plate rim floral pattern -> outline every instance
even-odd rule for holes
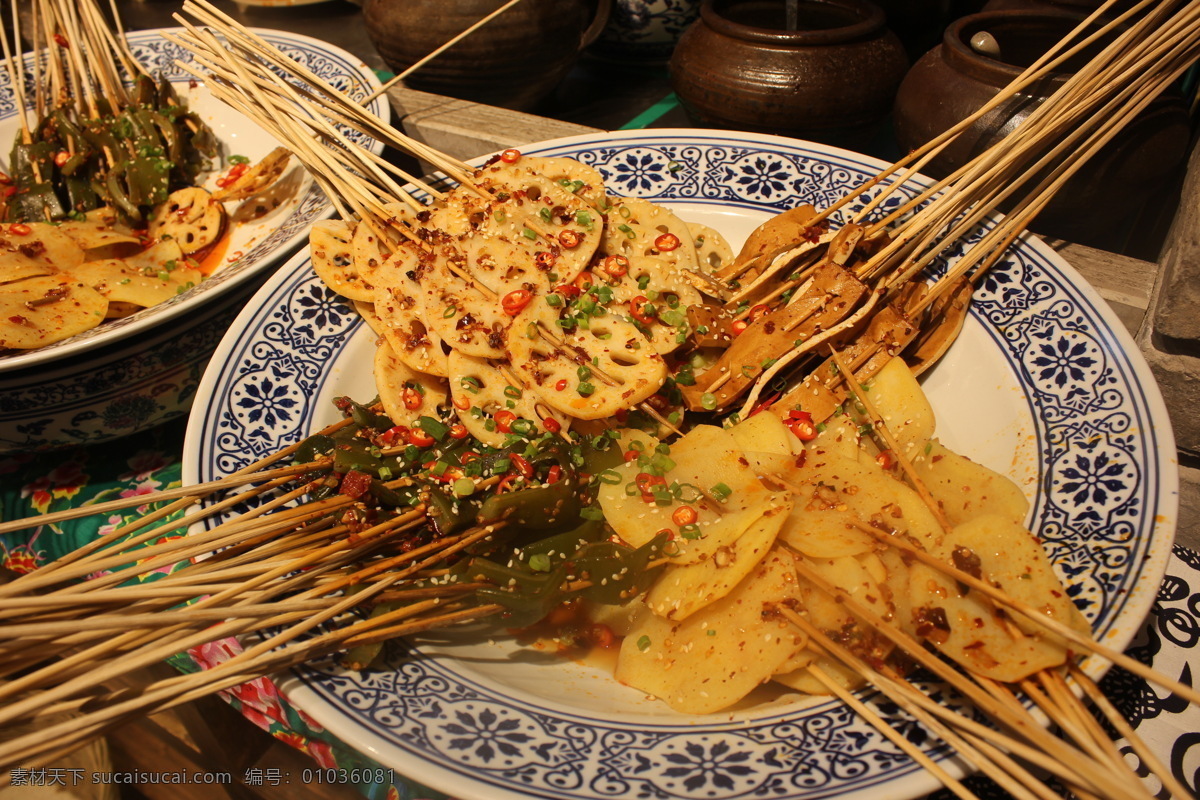
[[[253,243],[250,251],[237,263],[226,266],[195,287],[168,301],[70,338],[32,351],[0,354],[0,379],[7,373],[45,365],[123,341],[189,312],[195,303],[213,301],[259,274],[277,267],[305,243],[311,223],[332,215],[335,209],[314,182],[287,218],[280,221],[275,232]],[[365,97],[380,87],[379,77],[361,59],[336,46],[306,35],[265,28],[251,28],[253,32],[290,55],[302,56],[312,62],[323,61],[326,79],[349,81],[348,89],[353,96]],[[173,60],[194,61],[192,54],[162,37],[163,32],[182,33],[183,28],[150,28],[126,32],[131,48],[143,63],[150,59],[170,64],[167,72],[173,83],[187,83],[194,77],[174,65]],[[0,120],[10,119],[17,114],[11,80],[6,70],[0,70]],[[391,106],[384,94],[371,101],[369,109],[386,122],[390,120]],[[373,152],[382,153],[383,143],[371,141]],[[23,56],[29,64],[32,53]]]
[[[710,798],[768,797],[785,799],[873,796],[886,783],[891,797],[914,797],[937,788],[921,769],[868,747],[855,759],[818,739],[809,753],[802,747],[821,725],[836,730],[842,743],[872,740],[869,726],[846,721],[839,703],[665,722],[653,717],[623,722],[527,699],[431,658],[410,660],[386,676],[341,672],[325,664],[310,665],[289,677],[284,689],[296,704],[350,744],[426,783],[465,798],[522,797],[600,798],[616,796]],[[1012,367],[1038,422],[1038,451],[1047,459],[1039,480],[1038,520],[1072,534],[1055,541],[1055,530],[1047,530],[1046,543],[1072,569],[1083,545],[1127,546],[1125,562],[1092,566],[1077,601],[1090,606],[1107,645],[1124,646],[1148,611],[1169,558],[1178,495],[1173,435],[1157,385],[1136,346],[1106,304],[1070,266],[1044,244],[1030,238],[971,310]],[[747,208],[766,206],[753,196],[751,171],[776,157],[813,173],[792,178],[834,181],[840,173],[874,174],[883,163],[849,151],[767,135],[713,131],[663,129],[572,137],[522,147],[524,153],[574,156],[601,169],[615,192]],[[272,278],[235,322],[203,379],[188,428],[184,480],[207,480],[261,455],[243,448],[284,443],[290,434],[275,430],[269,443],[240,434],[230,397],[231,383],[253,368],[244,356],[264,357],[271,349],[291,360],[308,396],[317,395],[329,369],[316,373],[289,344],[285,327],[296,298],[304,292],[304,315],[323,314],[333,327],[319,336],[320,358],[336,362],[336,353],[353,334],[356,323],[322,307],[302,251]],[[447,744],[448,730],[467,743],[490,737],[492,758],[504,759],[505,736],[519,766],[504,771],[471,755],[469,746]],[[1107,446],[1079,451],[1072,423]],[[1111,543],[1092,519],[1106,514],[1116,527]],[[739,177],[735,168],[739,156],[752,168]],[[1112,476],[1128,474],[1136,481],[1131,489]],[[700,762],[718,766],[698,778]],[[532,763],[533,753],[543,754],[546,763]],[[262,421],[248,428],[263,436]],[[776,191],[787,200],[785,180]]]

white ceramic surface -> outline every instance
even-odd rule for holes
[[[839,703],[776,693],[720,714],[690,718],[617,683],[601,669],[520,648],[502,634],[457,633],[393,647],[388,670],[348,673],[326,662],[295,671],[284,685],[290,698],[335,735],[397,771],[464,799],[662,797],[696,800],[916,797],[935,788],[931,778]],[[1150,372],[1121,324],[1078,274],[1038,241],[1028,241],[981,282],[963,335],[923,381],[938,414],[939,435],[948,445],[1016,479],[1032,501],[1031,521],[1081,609],[1105,644],[1120,648],[1132,637],[1155,596],[1170,549],[1177,503],[1177,469],[1169,420]],[[335,419],[333,396],[372,397],[370,362],[374,339],[347,305],[313,277],[306,253],[298,254],[266,284],[232,326],[204,378],[188,428],[184,480],[203,481],[227,474]],[[754,134],[683,130],[649,130],[563,139],[523,148],[526,153],[575,157],[601,170],[610,192],[659,199],[686,219],[714,225],[737,245],[754,226],[780,209],[807,201],[824,208],[880,168],[871,158],[810,143]],[[902,732],[914,733],[914,724],[886,704],[881,714]],[[948,753],[924,739],[932,758],[948,759]]]
[[[311,222],[331,215],[332,205],[301,167],[293,165],[283,180],[296,187],[291,199],[265,216],[252,221],[240,220],[231,230],[230,241],[220,265],[211,278],[167,302],[35,351],[0,353],[0,452],[89,444],[143,430],[187,412],[205,363],[236,311],[268,273],[304,244]],[[278,143],[254,123],[214,98],[174,61],[192,62],[191,54],[167,41],[156,28],[129,34],[133,54],[156,76],[166,74],[182,97],[213,129],[222,147],[222,154],[261,158]],[[257,33],[352,97],[365,97],[380,85],[373,71],[351,54],[309,37],[259,29]],[[15,97],[7,71],[0,71],[0,142],[10,142],[18,127]],[[391,113],[385,96],[372,102],[371,111],[388,120]],[[0,170],[7,166],[8,151],[0,152]],[[360,136],[363,143],[381,152],[382,146]],[[240,208],[232,202],[227,208],[236,220]],[[219,168],[206,178],[211,185],[220,174]]]

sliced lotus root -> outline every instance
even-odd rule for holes
[[[351,303],[355,310],[374,334],[380,336],[384,336],[384,324],[378,315],[375,310],[374,304],[360,301],[352,301]]]
[[[496,183],[519,183],[532,174],[562,187],[595,208],[603,208],[606,204],[603,177],[598,170],[571,158],[527,156],[521,156],[517,161],[510,163],[499,160],[479,170],[477,174],[481,179]]]
[[[449,357],[451,401],[461,422],[474,437],[492,447],[503,447],[509,433],[520,433],[523,424],[516,420],[524,420],[531,424],[530,434],[545,430],[544,419],[553,418],[559,430],[566,430],[570,420],[556,413],[540,401],[538,394],[522,387],[509,368],[500,366],[486,359],[477,358],[455,351]]]
[[[609,198],[614,205],[606,215],[605,238],[603,246],[606,253],[633,256],[645,255],[659,256],[672,264],[676,285],[687,283],[684,272],[698,269],[697,253],[688,225],[667,208],[641,198]]]
[[[515,321],[508,340],[508,354],[513,367],[529,388],[538,394],[547,405],[567,415],[587,420],[604,418],[637,405],[658,391],[668,375],[665,363],[637,327],[614,314],[588,318],[586,328],[576,324],[570,331],[561,327],[559,310],[543,302],[532,303]],[[570,321],[569,312],[562,321]]]
[[[545,294],[552,288],[547,271],[538,268],[533,250],[524,243],[515,243],[501,238],[477,234],[461,238],[452,248],[457,251],[456,263],[461,263],[463,272],[485,286],[499,298],[503,308],[503,298],[511,292],[518,291],[528,292],[532,296]]]
[[[731,245],[718,231],[704,224],[687,221],[686,225],[691,235],[693,244],[696,250],[697,260],[699,270],[707,274],[714,273],[726,265],[732,263],[734,255]]]
[[[527,243],[531,248],[539,268],[556,276],[557,282],[570,282],[586,267],[602,241],[603,217],[593,206],[572,191],[573,181],[549,177],[539,171],[538,164],[547,160],[523,158],[514,164],[488,168],[483,174],[486,185],[497,199],[488,216],[482,221],[480,231],[486,235],[506,238],[515,243]]]
[[[354,227],[351,243],[351,256],[355,272],[363,283],[373,286],[377,284],[376,276],[388,256],[384,249],[390,252],[391,248],[390,243],[383,242],[372,225],[360,220]]]
[[[198,187],[189,187],[171,193],[166,201],[158,207],[149,223],[149,232],[153,238],[174,240],[185,254],[194,256],[213,247],[224,234],[228,221],[224,207],[205,190]]]
[[[82,281],[65,274],[33,277],[0,286],[0,348],[35,349],[89,330],[95,327],[105,318],[108,302],[101,294]]]
[[[213,198],[220,202],[244,200],[262,192],[275,183],[286,171],[291,155],[290,151],[282,147],[276,147],[262,159],[242,171],[229,183],[213,192]]]
[[[313,225],[309,238],[311,261],[314,271],[330,289],[351,300],[374,302],[374,287],[364,280],[358,272],[354,263],[352,243],[353,239],[353,226],[342,220],[322,220]]]
[[[379,398],[385,412],[397,425],[408,425],[421,416],[438,417],[438,408],[448,402],[449,393],[446,380],[412,369],[399,358],[386,339],[378,342],[374,363],[374,374]]]
[[[416,295],[422,320],[430,332],[435,334],[454,350],[473,357],[504,359],[504,336],[514,317],[503,310],[500,297],[474,280],[462,277],[467,274],[464,256],[457,248],[447,244],[436,248],[434,255],[419,273],[420,290]]]
[[[399,286],[376,287],[374,310],[383,334],[400,360],[414,370],[440,377],[448,376],[448,348],[437,334],[426,327],[421,317],[416,299]]]

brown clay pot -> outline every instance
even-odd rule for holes
[[[410,88],[513,109],[529,109],[550,94],[575,63],[582,49],[593,42],[605,27],[613,0],[524,0],[493,19],[407,77],[404,82]],[[364,0],[363,13],[369,37],[390,69],[400,73],[502,6],[505,0]]]
[[[776,0],[703,0],[700,19],[681,37],[670,63],[671,84],[692,121],[703,126],[773,133],[849,146],[864,140],[887,114],[908,62],[901,43],[885,24],[883,10],[865,0],[800,0],[797,29],[787,30],[783,3]]]
[[[915,149],[977,110],[1080,22],[1082,16],[1064,11],[991,11],[965,16],[948,26],[941,44],[919,59],[906,76],[897,95],[893,116],[896,139],[902,150]],[[1065,185],[1031,225],[1036,232],[1102,248],[1119,249],[1112,237],[1137,204],[1156,192],[1167,191],[1174,174],[1188,151],[1189,122],[1186,104],[1179,95],[1168,94],[1158,98]],[[1077,64],[1067,64],[1068,70],[1037,83],[978,121],[922,170],[938,178],[951,172],[1011,132],[1070,75]],[[1000,49],[995,58],[976,51],[969,42],[980,32],[990,33]],[[1080,55],[1079,66],[1092,54]]]

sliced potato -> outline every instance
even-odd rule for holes
[[[105,251],[106,255],[99,257],[109,257],[114,248],[121,248],[140,245],[141,239],[134,234],[130,228],[122,223],[113,209],[102,207],[86,213],[84,220],[68,220],[59,224],[59,230],[67,235],[86,251]],[[94,260],[98,257],[90,252],[87,260]]]
[[[900,446],[902,455],[911,460],[922,452],[925,444],[934,434],[936,425],[933,410],[916,378],[902,359],[893,357],[871,380],[868,386],[868,397]]]
[[[935,439],[930,441],[920,455],[912,460],[914,470],[921,482],[939,504],[948,521],[954,526],[985,515],[1000,515],[1017,524],[1024,524],[1030,503],[1019,487],[1005,476],[950,450]]]
[[[791,446],[792,436],[780,418],[770,414],[758,413],[729,428],[729,432],[757,474],[761,476],[782,471],[791,460],[792,453]]]
[[[911,535],[932,551],[936,551],[943,539],[943,530],[936,517],[916,491],[900,481],[874,461],[858,462],[846,459],[829,452],[817,452],[807,456],[802,466],[792,474],[793,486],[806,482],[814,486],[823,485],[819,490],[826,506],[844,506],[861,524],[873,524],[883,530]]]
[[[72,270],[70,274],[87,283],[103,295],[113,304],[125,304],[145,308],[164,302],[193,287],[203,279],[203,275],[199,270],[186,266],[181,256],[177,260],[167,259],[161,261],[144,259],[139,262],[128,260],[111,260],[89,261]]]
[[[1039,542],[1020,523],[1003,516],[978,516],[954,528],[949,537],[948,545],[970,551],[979,561],[980,577],[1004,590],[1008,596],[1081,633],[1090,633],[1090,626],[1071,600]],[[1011,618],[1026,634],[1057,640],[1057,636],[1020,615],[1010,614]]]
[[[827,695],[833,692],[809,670],[810,666],[821,671],[837,685],[846,690],[853,691],[865,685],[866,681],[861,675],[831,656],[817,654],[806,648],[796,659],[805,663],[803,666],[774,676],[774,680],[794,690],[813,695]]]
[[[674,624],[654,614],[640,616],[622,643],[616,673],[617,680],[661,699],[681,713],[700,714],[716,712],[739,701],[759,685],[770,679],[784,662],[807,643],[804,636],[784,619],[769,613],[774,606],[795,597],[796,585],[789,555],[774,549],[731,593],[711,604],[705,613]]]
[[[668,565],[646,596],[645,603],[658,615],[671,620],[684,620],[730,593],[739,582],[752,572],[761,560],[767,555],[791,509],[791,504],[785,496],[778,495],[771,498],[765,512],[751,523],[731,544],[722,546],[708,558],[691,565]]]
[[[12,225],[0,228],[0,284],[40,275],[50,275],[56,272],[69,270],[84,262],[84,251],[75,241],[60,230],[57,226],[46,223],[31,223],[24,225]]]
[[[79,279],[64,274],[32,277],[0,286],[0,348],[33,349],[73,336],[96,327],[105,317],[108,302],[101,294]]]
[[[978,592],[960,593],[957,582],[940,571],[921,563],[911,565],[910,599],[914,624],[923,638],[948,657],[972,672],[1002,682],[1019,681],[1042,670],[1061,666],[1066,660],[1067,650],[1047,637],[1033,637],[1025,635],[1005,617],[998,614],[992,604]]]

